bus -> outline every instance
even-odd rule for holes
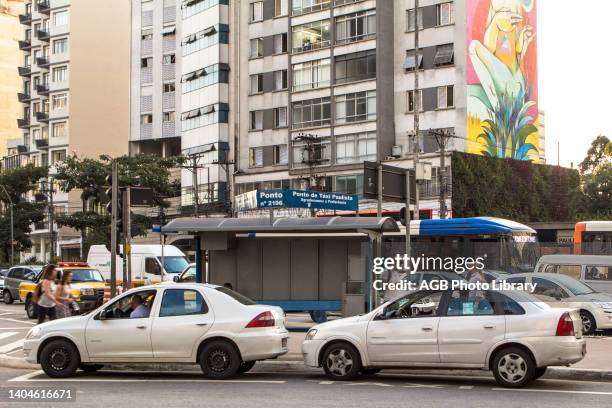
[[[612,221],[582,221],[575,224],[574,237],[574,254],[603,255],[612,255]]]

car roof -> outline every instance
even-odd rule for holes
[[[165,289],[172,288],[176,288],[197,287],[202,288],[215,289],[222,286],[219,285],[202,283],[186,282],[179,283],[173,282],[162,282],[160,283],[142,286],[130,289],[130,292],[138,290],[144,290],[160,288],[160,287]]]
[[[577,255],[557,254],[555,255],[544,255],[539,259],[538,263],[560,263],[565,264],[569,263],[576,264],[605,264],[612,265],[612,255]]]

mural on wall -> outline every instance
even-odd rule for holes
[[[467,44],[469,52],[467,58],[468,115],[467,124],[467,141],[468,153],[522,160],[539,161],[538,109],[536,19],[536,0],[467,0]]]

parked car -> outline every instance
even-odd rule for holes
[[[175,276],[174,281],[177,282],[195,282],[196,272],[196,264],[194,263],[190,263],[180,275]]]
[[[4,268],[0,269],[0,293],[3,293],[4,287],[4,280],[9,270],[8,268]]]
[[[52,321],[34,327],[27,333],[23,348],[27,359],[30,363],[40,363],[45,373],[51,377],[69,377],[79,368],[88,371],[95,371],[107,363],[198,363],[206,376],[215,379],[226,379],[239,372],[245,372],[252,368],[257,360],[275,358],[287,352],[288,332],[285,327],[283,311],[279,307],[260,305],[246,297],[226,288],[215,285],[164,283],[131,289],[89,314],[71,318]],[[129,317],[135,309],[143,312],[144,317]],[[142,308],[134,308],[141,302]]]
[[[33,282],[42,269],[42,266],[34,265],[21,265],[10,268],[4,280],[3,299],[6,304],[12,304],[15,300],[19,300],[19,285],[23,282]]]
[[[597,291],[612,294],[612,256],[606,255],[545,255],[540,258],[535,268],[535,272],[544,273],[557,273],[569,276],[587,284]]]
[[[106,283],[100,272],[96,269],[91,267],[85,262],[61,262],[57,264],[60,276],[65,271],[72,271],[72,280],[71,284],[72,292],[72,296],[79,306],[79,313],[85,313],[90,311],[103,304],[104,298],[104,291]],[[21,282],[19,286],[19,297],[25,304],[25,308],[27,316],[32,319],[37,318],[37,309],[33,299],[34,291],[41,277],[41,273],[38,273],[34,280]]]
[[[582,337],[580,317],[575,310],[551,308],[527,293],[515,291],[418,291],[384,304],[367,314],[332,321],[315,326],[307,333],[302,349],[305,364],[314,367],[322,366],[328,376],[335,380],[351,380],[360,374],[372,374],[382,369],[414,367],[491,370],[499,384],[506,387],[521,387],[544,374],[548,366],[568,365],[582,360],[586,352],[586,342]]]
[[[588,285],[573,278],[562,274],[540,273],[528,273],[515,275],[505,280],[514,283],[535,283],[534,295],[551,306],[556,307],[569,307],[578,309],[582,320],[583,334],[592,334],[597,329],[612,329],[612,295],[596,291]]]

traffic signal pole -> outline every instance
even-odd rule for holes
[[[111,189],[112,194],[111,203],[111,267],[110,287],[111,293],[111,299],[117,295],[117,283],[116,279],[117,269],[117,244],[118,246],[117,237],[117,228],[118,206],[118,171],[117,162],[113,159],[112,163],[111,178],[112,180]]]

